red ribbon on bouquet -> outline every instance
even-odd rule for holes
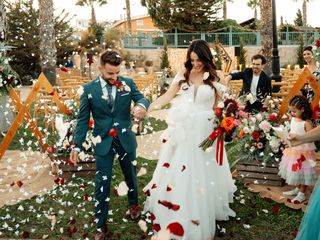
[[[216,160],[219,165],[222,166],[223,162],[223,157],[224,141],[223,134],[225,133],[225,129],[222,127],[218,127],[211,133],[209,137],[214,141],[217,139],[216,152]]]

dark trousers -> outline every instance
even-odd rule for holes
[[[120,141],[116,138],[114,138],[111,148],[107,155],[103,156],[96,155],[96,180],[95,195],[96,201],[95,203],[96,209],[97,227],[100,228],[105,226],[107,219],[109,208],[109,203],[110,189],[112,177],[112,171],[114,159],[116,152],[119,156],[119,160],[121,168],[125,178],[125,181],[129,189],[128,192],[128,198],[129,206],[133,205],[138,204],[138,186],[137,179],[136,168],[131,162],[136,159],[136,152],[126,153],[121,145]]]

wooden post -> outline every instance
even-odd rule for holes
[[[47,151],[49,147],[49,144],[44,142],[44,135],[38,130],[36,122],[34,122],[30,114],[29,109],[31,105],[35,100],[38,93],[42,87],[52,96],[54,101],[62,112],[67,113],[67,109],[65,105],[61,102],[57,93],[43,73],[41,73],[37,81],[33,87],[24,104],[22,104],[19,97],[13,89],[10,90],[10,96],[17,107],[18,113],[14,121],[11,126],[0,145],[0,160],[4,154],[11,142],[17,130],[25,119],[29,124],[29,128],[34,134],[37,140],[42,147],[43,151]]]
[[[307,67],[305,67],[301,74],[300,73],[296,82],[288,94],[284,99],[281,105],[281,107],[279,111],[278,118],[280,120],[284,114],[288,111],[289,103],[290,99],[295,95],[303,88],[306,83],[308,83],[313,90],[315,94],[314,98],[311,105],[313,110],[315,106],[319,104],[320,96],[320,87],[317,83],[316,77],[313,75]]]

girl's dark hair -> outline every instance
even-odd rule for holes
[[[180,84],[187,82],[189,85],[189,79],[190,73],[192,69],[192,65],[190,56],[193,51],[198,57],[204,66],[204,71],[209,73],[209,77],[208,78],[203,80],[205,84],[206,84],[214,88],[213,83],[215,81],[219,81],[220,79],[217,74],[216,69],[216,67],[213,61],[213,56],[210,50],[210,48],[207,42],[199,39],[200,40],[195,40],[190,43],[188,50],[185,65],[186,71],[184,74],[185,80],[180,81]]]
[[[307,46],[303,49],[303,52],[306,51],[314,52],[312,50],[312,46]]]
[[[311,120],[313,115],[311,105],[307,98],[304,96],[298,95],[296,95],[292,97],[289,103],[289,106],[293,106],[298,109],[300,110],[304,109],[301,116],[302,120]]]

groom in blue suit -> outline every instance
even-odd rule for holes
[[[115,155],[118,154],[121,168],[125,178],[125,181],[129,189],[128,194],[129,209],[130,217],[134,220],[140,216],[140,208],[138,204],[138,187],[136,169],[132,163],[136,158],[136,150],[137,144],[135,135],[131,130],[131,102],[134,101],[135,105],[133,115],[136,119],[141,119],[145,116],[149,103],[145,98],[138,90],[132,79],[119,76],[120,66],[122,59],[118,53],[114,51],[106,51],[101,55],[99,69],[102,75],[83,86],[83,92],[81,96],[79,113],[74,138],[74,148],[70,155],[70,159],[76,166],[78,159],[78,154],[83,148],[82,143],[85,141],[91,115],[94,120],[94,125],[93,136],[102,141],[97,141],[95,148],[96,170],[96,185],[95,189],[96,207],[97,233],[95,237],[96,240],[105,239],[106,231],[106,224],[109,207],[109,198],[113,164]]]

